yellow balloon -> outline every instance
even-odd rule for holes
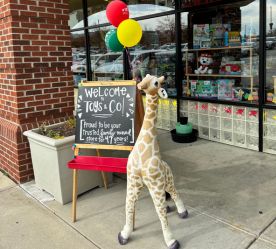
[[[117,33],[118,39],[120,42],[120,43],[126,47],[132,47],[138,44],[142,37],[142,29],[139,23],[136,21],[132,19],[127,19],[120,23],[119,27],[118,25]]]

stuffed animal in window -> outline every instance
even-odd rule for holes
[[[213,72],[213,70],[209,68],[213,63],[213,59],[211,55],[209,54],[201,54],[199,58],[198,57],[199,64],[200,62],[200,66],[199,68],[195,70],[195,74],[212,74]]]

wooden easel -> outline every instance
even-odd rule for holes
[[[77,201],[78,183],[78,173],[79,169],[93,170],[97,170],[98,171],[99,167],[93,167],[93,165],[85,165],[81,163],[76,167],[78,168],[73,168],[73,181],[72,202],[72,218],[74,223],[76,220],[76,205]],[[134,146],[120,146],[104,145],[76,144],[75,147],[74,152],[74,156],[77,158],[79,154],[79,150],[82,148],[83,149],[96,149],[97,155],[97,157],[102,158],[104,159],[104,157],[101,157],[100,154],[99,150],[101,149],[110,150],[114,150],[131,151],[133,147]],[[103,170],[101,170],[102,177],[105,189],[109,188],[108,187],[108,184],[107,177],[105,172],[115,172],[126,173],[126,165],[121,165],[121,169],[120,167],[117,172],[115,169],[114,171],[103,167]]]
[[[126,173],[126,165],[121,165],[122,167],[120,168],[120,162],[118,162],[119,165],[116,169],[111,169],[107,165],[107,168],[103,170],[99,170],[101,169],[95,165],[93,166],[81,165],[81,164],[76,167],[71,167],[73,170],[73,182],[72,205],[72,218],[74,223],[76,220],[76,205],[77,201],[78,183],[78,169],[96,170],[101,171],[103,182],[105,189],[109,188],[108,187],[108,182],[107,177],[105,172],[113,172]],[[76,159],[79,155],[79,149],[95,149],[98,158],[105,158],[100,156],[100,149],[109,150],[114,150],[131,151],[134,146],[117,146],[113,145],[91,144],[75,144],[74,155]],[[144,109],[143,105],[142,96],[140,92],[136,90],[136,101],[135,106],[136,104],[135,121],[135,138],[137,138],[141,128],[143,121],[144,113]],[[95,82],[87,82],[83,83],[87,86],[104,85],[111,85],[114,83],[102,82],[103,83]],[[131,85],[135,85],[135,81],[132,81]],[[129,81],[126,85],[130,85]],[[118,161],[121,159],[118,157]],[[115,163],[118,163],[116,161],[115,159]],[[125,164],[125,162],[121,163]],[[135,218],[135,212],[134,215]]]

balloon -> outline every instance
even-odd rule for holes
[[[128,8],[126,4],[120,0],[114,0],[107,5],[106,12],[107,19],[108,19],[110,23],[116,27],[118,27],[121,22],[129,18],[129,12]]]
[[[106,34],[105,39],[105,43],[107,47],[108,48],[112,51],[115,52],[119,52],[123,50],[123,46],[119,41],[117,35],[117,30],[111,30]]]
[[[138,44],[142,37],[142,29],[139,23],[136,21],[132,19],[128,19],[120,23],[120,24],[117,30],[117,35],[120,42],[120,43],[126,47],[132,47]]]

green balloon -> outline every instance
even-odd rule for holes
[[[107,47],[108,48],[112,51],[115,52],[119,52],[123,50],[123,46],[119,41],[117,35],[117,30],[111,30],[106,34],[105,39],[105,43]]]

